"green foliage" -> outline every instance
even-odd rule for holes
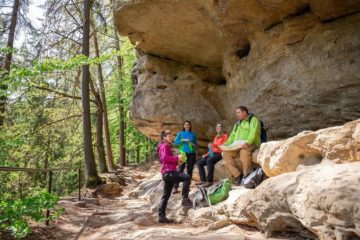
[[[136,59],[134,47],[127,38],[121,38],[120,51],[114,48],[114,39],[108,33],[114,31],[110,25],[102,26],[97,23],[98,35],[101,53],[99,58],[89,58],[79,55],[80,49],[78,45],[68,39],[59,39],[59,35],[49,34],[56,29],[33,36],[19,49],[1,48],[6,45],[0,41],[0,55],[1,59],[9,52],[13,52],[13,59],[10,74],[0,69],[1,84],[6,84],[5,88],[0,90],[0,95],[8,96],[5,124],[0,130],[0,166],[6,166],[36,168],[62,168],[83,169],[83,159],[82,112],[80,99],[81,95],[81,67],[85,64],[89,64],[94,88],[98,90],[97,81],[97,64],[101,64],[103,68],[110,126],[111,141],[114,159],[118,159],[119,153],[119,106],[123,107],[125,111],[126,137],[126,148],[128,152],[128,162],[135,162],[136,151],[140,151],[140,160],[144,162],[155,144],[137,130],[130,118],[130,107],[134,89],[131,77],[131,71]],[[46,196],[43,192],[39,193],[39,189],[46,189],[46,176],[42,173],[0,172],[0,180],[2,184],[0,191],[0,228],[10,230],[18,237],[25,236],[30,230],[27,220],[31,218],[38,221],[43,221],[41,212],[47,207],[53,208],[55,204],[55,195]],[[78,177],[77,172],[73,171],[54,172],[53,185],[53,192],[59,196],[69,194],[76,190]],[[91,103],[93,142],[95,142],[95,117],[96,107],[93,100]],[[104,21],[112,22],[112,14],[111,7],[106,7],[98,13],[104,13]],[[67,35],[65,26],[73,19],[65,17],[65,25],[59,24],[60,33]],[[49,8],[54,4],[61,4],[56,9],[54,15],[58,14],[65,3],[58,1],[53,1]],[[49,28],[53,28],[57,23],[56,15],[53,22],[49,23]],[[118,68],[118,56],[122,59],[121,69]],[[72,13],[81,19],[81,13]],[[70,26],[69,31],[75,29]],[[94,95],[89,96],[94,100]],[[76,38],[78,34],[71,36]]]
[[[2,78],[3,84],[9,85],[16,88],[29,84],[29,86],[33,86],[34,82],[32,81],[39,77],[43,76],[46,74],[57,72],[73,70],[78,68],[84,65],[89,65],[100,64],[115,58],[122,53],[119,51],[114,50],[109,53],[101,55],[100,57],[95,57],[91,58],[83,55],[77,55],[74,57],[66,60],[53,58],[51,59],[46,59],[40,62],[35,62],[30,66],[26,66],[18,64],[13,63],[9,75],[2,69],[0,69],[0,75]],[[16,49],[2,48],[0,50],[0,55],[5,54],[12,51],[13,53],[20,52]],[[7,93],[0,89],[0,96]]]
[[[128,38],[123,37],[120,39],[121,43],[121,48],[120,52],[122,60],[122,68],[120,73],[117,68],[112,77],[114,79],[106,84],[107,94],[107,101],[109,110],[110,130],[115,154],[119,154],[119,149],[117,146],[119,142],[118,136],[119,128],[119,112],[118,108],[120,103],[124,107],[125,115],[125,122],[126,126],[125,135],[126,148],[129,154],[127,157],[128,161],[134,163],[136,155],[137,148],[140,148],[140,161],[145,161],[153,147],[154,143],[136,129],[130,118],[130,108],[135,86],[133,84],[131,76],[131,72],[136,59],[135,50],[135,46],[131,44]]]
[[[47,219],[52,220],[58,217],[64,210],[56,207],[56,205],[59,199],[56,195],[41,191],[42,192],[37,192],[23,199],[16,199],[8,198],[4,195],[0,195],[0,229],[11,231],[14,237],[18,238],[22,238],[31,232],[31,228],[29,226],[29,219],[39,222],[44,221]],[[46,209],[51,209],[49,218],[46,218],[45,213],[44,215]]]
[[[88,65],[102,63],[111,59],[119,55],[121,53],[117,51],[113,51],[109,54],[102,54],[99,58],[93,57],[95,58],[89,58],[83,55],[77,55],[70,59],[64,61],[63,59],[47,59],[41,62],[35,62],[31,68],[25,68],[14,64],[10,74],[10,80],[19,79],[24,79],[30,77],[35,77],[43,74],[52,72],[57,71],[71,70],[84,65]]]

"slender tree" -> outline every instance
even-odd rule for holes
[[[101,173],[109,172],[108,171],[106,161],[104,145],[103,134],[103,114],[102,101],[98,90],[95,88],[94,81],[93,82],[91,77],[90,79],[90,88],[92,93],[95,97],[96,101],[95,102],[97,111],[96,112],[96,147],[98,155],[99,167]]]
[[[106,97],[104,83],[104,78],[101,63],[97,64],[97,70],[99,86],[99,92],[102,105],[103,124],[104,128],[105,139],[106,145],[106,149],[108,165],[110,171],[114,171],[115,169],[111,144],[110,138],[110,134],[108,116],[106,100]],[[95,51],[95,55],[96,57],[100,57],[99,43],[98,44],[97,32],[95,24],[93,22],[93,38]]]
[[[126,164],[126,158],[125,137],[125,113],[123,103],[121,96],[122,88],[122,84],[120,83],[119,95],[118,97],[119,101],[118,108],[120,121],[119,122],[119,154],[120,152],[119,157],[120,166],[125,166]],[[120,78],[120,81],[122,81],[122,60],[121,56],[117,56],[117,66]],[[120,41],[117,33],[115,29],[114,30],[115,47],[119,52],[120,48]]]
[[[87,179],[86,184],[88,187],[92,187],[98,184],[99,179],[97,174],[96,165],[93,152],[92,143],[90,107],[89,85],[90,79],[89,65],[82,65],[82,99],[83,121],[83,140],[84,150],[85,164]],[[83,10],[84,14],[83,29],[82,52],[84,56],[89,56],[89,43],[90,21],[90,15],[92,0],[84,0],[84,8]]]
[[[0,81],[0,127],[3,126],[4,122],[6,106],[7,98],[5,92],[8,88],[8,86],[6,82],[4,82],[4,81],[8,75],[11,69],[12,57],[12,51],[9,51],[5,56],[4,72],[1,77]],[[12,50],[14,44],[15,32],[17,23],[19,8],[20,10],[20,0],[14,0],[14,2],[12,10],[11,21],[10,25],[8,38],[7,43],[7,48],[11,50]]]

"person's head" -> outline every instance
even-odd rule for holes
[[[243,120],[247,118],[249,114],[247,107],[243,106],[240,106],[236,108],[236,116],[237,116],[239,120]]]
[[[165,141],[169,143],[171,143],[173,139],[170,130],[164,130],[166,131],[162,131],[161,134],[161,141]]]
[[[224,125],[221,123],[217,123],[216,126],[216,133],[218,134],[222,134],[226,132]]]
[[[186,120],[183,124],[183,131],[192,131],[192,129],[191,122],[188,120]]]

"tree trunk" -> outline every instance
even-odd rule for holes
[[[90,78],[89,65],[82,65],[82,99],[83,121],[83,136],[84,152],[86,175],[86,183],[87,187],[95,187],[99,183],[99,179],[96,168],[96,165],[93,152],[92,143],[91,125],[90,110],[89,82]],[[89,57],[89,40],[90,22],[90,18],[91,0],[84,0],[84,20],[83,33],[82,52],[85,56]]]
[[[125,138],[125,121],[124,123],[125,116],[124,109],[122,105],[122,102],[120,102],[119,105],[120,127],[119,132],[119,139],[120,157],[120,166],[125,166],[126,164],[126,157]]]
[[[99,84],[99,89],[103,112],[103,123],[105,136],[106,146],[106,151],[107,155],[108,165],[110,171],[114,171],[115,169],[111,144],[108,118],[107,109],[106,98],[104,84],[104,79],[101,64],[97,64],[97,69]],[[94,32],[93,34],[95,53],[96,57],[100,57],[100,55],[97,36],[94,24],[93,25]]]
[[[132,162],[133,156],[132,157],[133,153],[132,155],[133,151],[130,149],[126,149],[126,156],[127,156],[126,160],[126,164],[130,164]]]
[[[8,52],[5,56],[5,62],[4,67],[5,73],[1,77],[0,81],[4,81],[10,73],[12,60],[12,50],[14,42],[15,33],[17,22],[18,14],[20,6],[20,0],[14,0],[13,8],[12,10],[11,23],[9,29],[9,33],[8,37],[7,46],[11,51]],[[0,82],[0,127],[4,125],[5,113],[6,108],[7,96],[2,94],[5,94],[8,87],[7,83],[5,82]]]
[[[126,130],[125,123],[125,114],[124,109],[123,102],[121,98],[121,94],[123,89],[121,84],[120,83],[119,96],[119,113],[120,119],[119,142],[119,149],[120,154],[119,158],[120,162],[120,166],[125,166],[126,164],[126,157],[125,138],[125,128]],[[117,60],[119,76],[120,76],[120,81],[124,81],[122,79],[122,61],[121,56],[117,56]],[[114,29],[115,46],[118,51],[120,50],[119,38],[117,33]]]
[[[136,154],[136,163],[139,164],[140,162],[140,145],[137,145]]]
[[[99,164],[100,172],[103,173],[108,172],[106,161],[104,145],[103,134],[103,114],[102,103],[100,95],[96,89],[93,81],[91,76],[90,74],[90,79],[89,83],[90,85],[90,89],[96,100],[96,102],[95,100],[97,110],[96,115],[96,147],[98,155]]]
[[[104,146],[103,141],[103,111],[101,106],[101,102],[100,101],[97,107],[96,120],[96,133],[97,151],[99,160],[99,164],[100,172],[103,173],[108,172],[106,163]]]

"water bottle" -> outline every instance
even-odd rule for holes
[[[214,153],[213,154],[212,146],[207,148],[209,149],[209,156],[210,158],[213,157]]]

